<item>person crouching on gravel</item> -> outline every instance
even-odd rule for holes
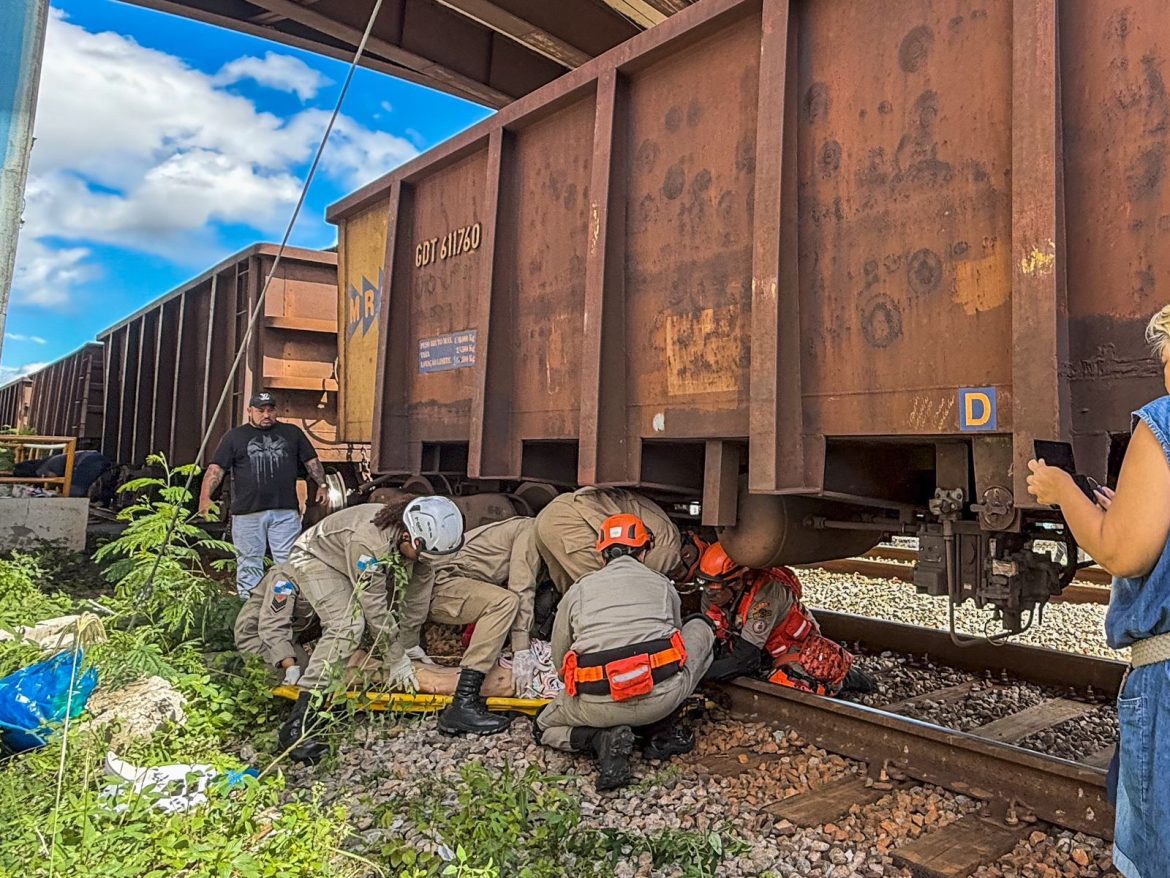
[[[678,714],[711,662],[715,628],[705,616],[682,620],[680,597],[668,578],[644,565],[654,543],[653,536],[639,517],[621,513],[603,520],[595,547],[605,566],[584,576],[569,589],[558,608],[552,639],[553,661],[560,666],[565,688],[536,718],[536,737],[541,743],[560,749],[592,753],[599,769],[597,788],[602,791],[627,785],[631,775],[630,761],[638,729],[643,740],[643,756],[660,759],[693,750],[694,738],[676,723]]]
[[[538,665],[529,645],[536,591],[545,569],[536,545],[534,518],[517,516],[469,530],[462,549],[437,565],[428,618],[437,623],[451,625],[475,625],[460,664],[460,675],[452,703],[438,718],[438,729],[445,734],[493,734],[507,729],[511,718],[489,712],[480,694],[483,682],[510,638],[513,651],[513,684],[518,695],[529,687]],[[419,644],[419,629],[403,630],[403,639],[409,656],[429,663]]]
[[[1118,700],[1120,736],[1117,754],[1117,789],[1113,862],[1117,870],[1127,878],[1154,878],[1166,875],[1170,859],[1170,717],[1170,579],[1170,396],[1161,396],[1131,414],[1132,435],[1122,463],[1115,492],[1099,487],[1094,503],[1066,471],[1046,464],[1042,459],[1029,461],[1028,490],[1039,504],[1058,506],[1077,545],[1114,577],[1105,625],[1106,641],[1112,649],[1130,648],[1130,668]],[[1145,334],[1162,362],[1164,388],[1170,394],[1170,306],[1166,306],[1151,318]]]
[[[402,499],[378,508],[365,504],[332,513],[296,540],[289,561],[297,585],[319,619],[323,633],[300,679],[301,692],[291,714],[279,731],[279,743],[295,761],[316,762],[327,749],[312,737],[314,699],[346,668],[364,633],[368,633],[375,652],[382,652],[381,666],[389,689],[415,691],[419,683],[399,636],[399,624],[408,627],[425,619],[433,585],[433,560],[457,551],[464,541],[462,512],[446,497],[428,496]],[[401,618],[390,610],[394,586],[386,581],[399,564],[406,569],[407,583],[403,592]]]
[[[262,578],[241,609],[234,626],[234,639],[237,650],[243,655],[256,655],[282,675],[282,684],[292,686],[298,685],[309,658],[302,645],[320,637],[320,626],[313,608],[297,587],[292,566],[286,562],[272,567]]]
[[[703,585],[701,610],[716,624],[717,638],[716,657],[706,675],[707,680],[727,680],[741,675],[761,677],[777,684],[829,697],[845,692],[873,692],[874,680],[853,664],[853,656],[840,645],[820,634],[819,624],[801,602],[801,584],[792,570],[780,566],[755,571],[735,563],[718,542],[704,550],[696,579]]]

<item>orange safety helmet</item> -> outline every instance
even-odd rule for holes
[[[633,514],[621,513],[607,518],[602,522],[596,548],[599,553],[603,553],[608,549],[615,546],[623,546],[635,551],[653,546],[653,535],[640,518]]]
[[[737,564],[730,558],[720,543],[716,542],[708,547],[703,553],[698,566],[697,579],[707,587],[713,589],[730,586],[739,582],[747,575],[748,568]]]

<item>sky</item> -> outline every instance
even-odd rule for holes
[[[54,0],[50,12],[25,207],[0,369],[0,385],[69,353],[107,327],[229,255],[258,241],[280,240],[347,71],[347,64],[224,29],[110,0]],[[359,67],[290,243],[320,249],[336,244],[336,228],[323,220],[326,206],[490,114],[487,108]]]

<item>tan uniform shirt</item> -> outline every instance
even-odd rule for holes
[[[435,565],[435,581],[440,584],[458,576],[506,587],[519,597],[519,608],[510,634],[513,650],[529,649],[530,631],[533,620],[534,599],[544,566],[535,540],[535,518],[518,516],[476,528],[466,533],[464,547],[451,558]]]
[[[237,619],[235,633],[237,648],[242,652],[257,654],[268,664],[278,667],[284,659],[297,659],[300,636],[310,628],[316,620],[313,608],[301,594],[293,578],[291,566],[286,563],[276,565],[267,572],[253,591]]]
[[[400,525],[387,529],[377,528],[372,521],[379,508],[376,504],[365,504],[334,512],[297,538],[294,548],[305,552],[327,566],[347,576],[354,588],[370,631],[386,630],[389,603],[387,578],[391,553],[398,557],[397,545],[404,529]],[[424,559],[411,563],[402,558],[407,578],[398,622],[404,632],[414,631],[414,643],[403,641],[403,648],[408,649],[417,645],[417,637],[428,611],[434,580],[433,566]]]
[[[552,638],[553,661],[559,669],[570,648],[581,654],[623,647],[672,636],[681,627],[681,602],[677,591],[667,578],[627,555],[616,559],[598,571],[587,575],[569,589],[558,608]]]
[[[664,574],[670,574],[681,562],[681,536],[677,526],[656,503],[636,493],[620,488],[585,487],[575,492],[555,498],[539,515],[539,535],[560,565],[561,571],[550,563],[550,572],[561,591],[582,576],[603,566],[602,558],[595,548],[600,526],[605,519],[613,515],[625,513],[637,515],[655,536],[655,545],[646,558],[645,566]]]

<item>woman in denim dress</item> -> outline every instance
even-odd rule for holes
[[[1097,505],[1088,499],[1065,472],[1033,459],[1027,487],[1039,503],[1059,506],[1076,541],[1094,560],[1114,576],[1111,600],[1105,625],[1108,644],[1115,649],[1131,647],[1131,666],[1118,701],[1120,733],[1114,857],[1115,867],[1127,878],[1159,878],[1170,874],[1170,396],[1162,396],[1133,413],[1131,439],[1114,493],[1101,488]],[[1166,388],[1170,394],[1170,306],[1165,307],[1149,321],[1147,336],[1162,361]]]

